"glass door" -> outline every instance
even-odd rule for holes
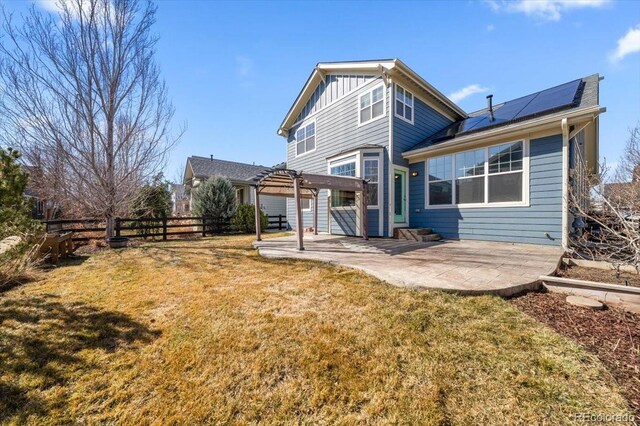
[[[394,169],[394,223],[405,223],[406,221],[406,171]]]

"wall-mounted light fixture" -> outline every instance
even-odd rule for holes
[[[415,177],[419,176],[419,172],[417,171],[413,171],[412,173],[411,171],[411,176],[414,177]]]

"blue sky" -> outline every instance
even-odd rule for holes
[[[495,104],[594,73],[605,75],[601,85],[601,103],[608,111],[601,117],[600,149],[609,164],[616,162],[621,154],[630,127],[640,120],[640,2],[626,1],[584,0],[573,2],[562,0],[505,2],[497,0],[480,2],[255,2],[160,1],[155,30],[160,36],[157,55],[176,110],[175,127],[186,121],[188,128],[179,145],[172,153],[166,174],[171,179],[189,155],[213,155],[218,158],[269,165],[285,160],[285,140],[276,135],[277,128],[317,62],[398,57],[447,96],[466,89],[468,95],[457,102],[467,112],[484,107],[486,94],[493,93]],[[24,4],[9,2],[9,6],[22,9]]]

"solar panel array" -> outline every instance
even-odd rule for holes
[[[475,131],[551,111],[565,108],[573,104],[582,80],[578,79],[561,85],[497,105],[493,109],[493,114],[487,110],[456,123],[434,138],[433,142],[450,138],[468,132]]]

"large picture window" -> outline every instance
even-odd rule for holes
[[[384,115],[385,111],[384,100],[384,85],[380,85],[376,87],[360,96],[359,101],[359,123],[362,124],[372,121]]]
[[[484,203],[485,175],[485,149],[477,150],[455,154],[456,176],[456,204],[480,203]]]
[[[525,201],[524,153],[525,145],[523,141],[518,141],[489,147],[427,159],[427,206],[458,205],[482,206],[487,205],[522,205]]]
[[[296,133],[296,155],[300,155],[305,153],[311,151],[315,150],[315,122],[311,123],[298,129]]]
[[[397,85],[396,90],[395,100],[396,104],[395,115],[413,124],[414,106],[414,98],[412,93]]]
[[[488,151],[489,155],[489,202],[516,202],[522,200],[523,158],[523,146],[522,141],[518,142],[490,147]]]
[[[331,195],[331,207],[350,207],[356,205],[355,196],[355,192],[351,191],[332,190]],[[353,161],[346,162],[336,165],[330,167],[330,175],[341,176],[349,176],[356,177],[356,163],[354,159]]]
[[[452,156],[443,156],[441,157],[433,158],[428,160],[428,177],[429,205],[443,205],[452,204]]]

